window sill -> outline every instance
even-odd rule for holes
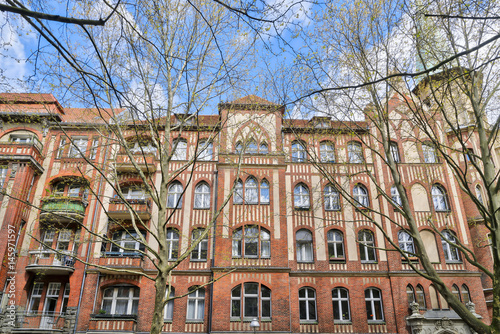
[[[297,261],[298,264],[313,264],[316,262],[312,261]]]
[[[143,256],[143,255],[139,253],[135,253],[129,252],[131,253],[113,252],[103,252],[101,255],[101,257],[119,257],[138,258],[142,258]]]
[[[126,320],[132,320],[137,321],[137,315],[135,314],[126,315],[116,314],[93,314],[92,313],[91,318],[96,319],[107,319]]]
[[[378,264],[378,261],[361,261],[361,264]]]
[[[300,320],[300,324],[303,325],[309,324],[312,325],[318,325],[318,321],[316,320]]]
[[[210,208],[210,207],[196,208],[196,207],[192,209],[194,210],[209,210]]]
[[[461,264],[464,262],[462,261],[445,261],[446,264]]]
[[[346,263],[346,259],[344,258],[338,258],[333,259],[329,259],[329,263]]]
[[[384,325],[387,323],[383,320],[368,320],[368,324],[371,325]]]
[[[164,323],[171,323],[174,321],[171,319],[164,319]]]
[[[310,207],[294,207],[294,210],[297,211],[309,211],[310,209]]]
[[[202,319],[191,319],[193,320],[186,319],[186,323],[204,323],[204,320]]]
[[[341,211],[340,207],[339,209],[325,209],[326,212],[340,212]]]
[[[348,320],[335,320],[334,318],[334,325],[352,325],[352,321]]]
[[[435,210],[436,213],[451,213],[451,210],[447,209],[445,210]]]
[[[207,262],[207,259],[190,259],[190,262],[199,262],[197,263],[203,262]]]

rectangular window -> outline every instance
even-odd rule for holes
[[[37,313],[40,303],[44,284],[41,282],[37,282],[35,283],[34,283],[32,291],[28,308],[28,313]]]
[[[94,138],[92,142],[92,145],[90,157],[91,160],[95,160],[97,155],[97,152],[99,141],[97,138]]]
[[[70,158],[80,158],[85,156],[87,147],[88,139],[87,137],[72,137],[72,142],[68,156]]]
[[[2,189],[4,185],[7,178],[8,168],[7,166],[0,166],[0,189]]]
[[[58,150],[57,149],[56,159],[61,159],[63,155],[66,145],[67,140],[66,139],[65,137],[61,137]]]

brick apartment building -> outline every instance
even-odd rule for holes
[[[380,231],[367,221],[360,207],[372,207],[404,226],[403,219],[384,198],[376,194],[374,180],[392,194],[389,169],[368,149],[370,122],[339,123],[322,116],[306,120],[283,118],[284,108],[255,96],[248,96],[219,106],[219,114],[201,116],[184,127],[170,169],[177,170],[194,154],[197,142],[205,150],[193,167],[182,171],[169,185],[168,206],[172,207],[167,236],[172,261],[181,253],[208,223],[239,177],[233,195],[217,220],[216,227],[172,273],[170,288],[172,296],[188,295],[167,303],[164,316],[164,333],[207,333],[252,332],[251,319],[258,319],[257,332],[296,333],[409,333],[418,321],[427,332],[471,333],[467,326],[451,311],[430,282],[415,274],[399,253],[383,250],[390,247]],[[122,268],[154,276],[155,268],[148,258],[118,246],[139,250],[145,249],[121,225],[112,222],[130,219],[124,203],[116,197],[110,184],[80,155],[82,151],[94,165],[110,166],[127,199],[142,220],[154,225],[156,208],[142,191],[136,170],[118,145],[109,145],[93,110],[64,108],[51,94],[0,94],[0,186],[11,195],[0,197],[0,255],[3,260],[0,282],[3,297],[0,330],[16,333],[136,333],[149,331],[154,301],[154,283],[141,275],[114,271]],[[491,283],[430,229],[429,218],[442,230],[474,249],[479,259],[488,266],[492,265],[490,250],[478,241],[487,237],[482,224],[468,224],[479,215],[469,199],[461,192],[451,172],[431,148],[412,140],[399,128],[393,144],[394,158],[399,160],[405,184],[431,258],[446,283],[465,303],[473,301],[477,315],[489,322],[488,300]],[[138,167],[156,183],[160,172],[155,147],[143,142],[135,146]],[[358,207],[349,204],[309,161],[313,157],[356,197]],[[412,250],[412,240],[404,230],[377,216],[378,222],[406,249]],[[15,281],[14,308],[10,308],[9,242],[15,242]],[[390,102],[394,112],[405,105],[396,95]],[[115,241],[109,244],[91,236],[90,231]],[[418,302],[419,308],[411,319],[410,301]],[[217,282],[194,291],[190,288],[206,284],[216,278]],[[8,326],[14,312],[16,317],[14,329]],[[101,265],[95,268],[74,258]],[[359,171],[372,170],[374,179]],[[167,140],[180,137],[176,129]],[[150,245],[155,239],[143,232]],[[235,161],[242,158],[239,174]],[[59,252],[40,246],[41,241]],[[472,136],[471,149],[478,150]],[[499,156],[494,156],[496,166],[500,166]]]

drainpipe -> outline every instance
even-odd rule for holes
[[[83,275],[79,298],[76,315],[75,323],[73,331],[73,334],[75,334],[77,329],[82,298],[83,293],[86,279],[87,275],[88,262],[90,257],[92,242],[89,241],[89,244],[86,257],[86,262]],[[94,232],[95,223],[97,215],[98,207],[96,200],[96,205],[94,209],[94,213],[93,215],[91,227],[91,231]],[[103,177],[101,174],[99,182],[99,187],[98,196],[102,198],[103,190]],[[104,160],[103,165],[106,166],[108,155],[108,149],[109,145],[106,145],[106,148],[104,152]],[[96,292],[98,286],[96,284]],[[95,298],[94,300],[94,307],[95,305]]]
[[[208,319],[208,334],[212,333],[212,326],[213,304],[213,291],[214,283],[209,291],[210,291],[210,303]],[[215,249],[216,237],[215,239],[216,231],[216,225],[215,223],[213,229],[212,241],[213,240],[212,244],[212,248],[211,271],[211,280],[213,281],[214,277],[214,273],[212,268],[214,267],[215,261]],[[214,179],[214,183],[213,187],[214,191],[214,208],[213,212],[215,213],[217,211],[218,203],[217,205],[218,199],[218,172],[217,170],[213,172],[215,176]]]

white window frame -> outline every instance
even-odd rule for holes
[[[393,203],[397,205],[398,206],[402,206],[402,202],[401,197],[397,188],[396,185],[393,185],[391,188],[391,196]]]
[[[105,301],[110,300],[111,302],[111,306],[109,314],[114,315],[131,315],[134,310],[134,304],[137,304],[137,309],[140,298],[140,296],[134,296],[136,291],[140,291],[138,287],[132,286],[113,286],[105,289],[103,292],[102,309],[105,309],[104,305]],[[123,301],[126,300],[127,302],[127,307],[126,313],[122,314],[116,314],[116,305],[119,300]],[[118,297],[118,290],[123,287],[129,287],[129,292],[127,297]],[[111,297],[105,297],[105,291],[112,288],[113,294]]]
[[[174,181],[173,183],[169,185],[168,189],[167,200],[167,208],[176,208],[178,209],[182,208],[182,202],[183,188],[181,183],[177,181]]]
[[[205,236],[195,247],[191,253],[191,261],[205,261],[207,260],[208,250],[208,236]],[[200,229],[194,229],[192,232],[192,240],[193,244],[200,236],[202,232],[203,234],[203,229],[199,228]]]
[[[258,188],[258,183],[256,179],[252,177],[250,177],[246,179],[244,189],[245,199],[244,197],[245,204],[257,204],[259,203]]]
[[[353,141],[348,143],[347,147],[348,155],[348,162],[351,163],[360,164],[364,162],[363,151],[362,146],[359,142]]]
[[[337,287],[332,290],[332,301],[334,313],[333,317],[334,321],[341,322],[350,322],[351,320],[350,310],[349,293],[348,289],[341,287]],[[338,311],[338,318],[335,317],[335,311],[336,307]],[[347,303],[347,310],[344,310],[345,303]],[[337,291],[337,296],[334,297],[334,292]],[[343,297],[342,292],[346,292]]]
[[[308,187],[304,184],[302,183],[298,183],[294,188],[294,208],[299,209],[309,209],[310,207],[310,196]]]
[[[173,228],[168,228],[166,237],[167,245],[168,260],[171,261],[176,260],[178,256],[179,244],[179,234],[177,230]]]
[[[369,288],[365,290],[365,301],[367,308],[367,319],[370,323],[370,321],[375,322],[380,322],[384,321],[383,303],[382,300],[382,293],[379,289],[373,288]],[[380,318],[377,318],[376,312],[376,303],[379,303],[380,309]],[[368,307],[371,309],[372,316],[370,319],[370,315],[368,312]],[[380,297],[375,297],[374,295],[374,291],[378,292],[379,296]],[[366,292],[370,293],[368,294],[370,295],[366,296]]]
[[[189,323],[189,321],[201,321],[204,319],[205,307],[205,291],[203,288],[199,288],[189,294],[187,298],[187,312],[186,319]],[[190,317],[190,311],[193,306],[194,308],[194,317]]]
[[[332,229],[327,232],[327,242],[329,259],[330,261],[341,260],[345,260],[345,255],[344,240],[343,235],[341,231],[334,229]],[[338,248],[340,247],[342,254],[339,254]]]
[[[424,158],[424,162],[427,163],[436,163],[438,162],[436,149],[435,146],[429,143],[423,143],[422,146],[422,150]]]
[[[305,162],[307,158],[306,148],[304,143],[300,141],[294,141],[292,144],[291,148],[292,154],[292,162]]]
[[[200,161],[209,161],[213,160],[213,144],[211,141],[205,140],[204,141],[200,141],[199,146],[199,152],[200,152],[197,159]]]
[[[377,256],[375,246],[375,238],[373,232],[369,230],[361,230],[358,234],[358,239],[360,255],[361,263],[377,263]],[[369,258],[373,256],[373,259]],[[367,237],[370,236],[370,238]]]
[[[210,188],[208,184],[204,182],[201,182],[196,185],[194,193],[194,208],[197,209],[209,209],[210,207],[210,194],[211,196]]]
[[[415,250],[414,241],[410,233],[404,230],[400,230],[399,232],[398,230],[398,239],[399,247],[403,252],[407,253],[408,256],[411,257],[415,256]]]
[[[295,235],[296,239],[297,255],[297,262],[302,263],[310,263],[314,262],[313,243],[313,237],[311,231],[304,229],[299,229]],[[304,235],[299,237],[299,232]]]
[[[353,188],[353,198],[357,207],[365,208],[369,207],[369,200],[368,191],[366,187],[364,185],[360,184],[356,184]]]
[[[453,243],[456,243],[457,239],[457,237],[451,232],[446,230],[442,232],[443,237],[441,238],[443,251],[446,263],[458,263],[462,262],[461,260],[460,253],[459,249],[450,244],[445,240],[447,240]]]
[[[435,183],[432,187],[431,191],[434,209],[438,212],[446,212],[450,210],[445,189],[440,185],[436,184]]]
[[[32,287],[31,294],[28,306],[28,313],[35,314],[38,312],[38,308],[40,307],[41,303],[41,299],[44,287],[44,283],[42,282],[35,282]],[[35,304],[36,306],[36,310],[32,309]]]
[[[300,289],[299,290],[299,314],[300,322],[308,322],[317,321],[317,310],[316,297],[316,293],[314,289],[310,287],[304,287]],[[302,307],[305,307],[305,310],[306,318],[301,318],[300,309],[301,311]],[[310,304],[313,304],[314,310],[314,317],[311,317],[310,312]],[[305,296],[303,297],[300,296],[300,291],[305,291]],[[312,292],[312,296],[310,295]]]
[[[328,141],[324,141],[320,143],[320,161],[323,163],[335,163],[335,152],[333,143]]]
[[[399,147],[397,143],[392,141],[389,143],[390,153],[391,155],[394,161],[394,162],[399,163],[401,162],[401,159],[399,151]]]
[[[88,144],[88,137],[73,137],[72,136],[71,141],[70,149],[68,153],[68,158],[82,158],[85,156]]]
[[[260,186],[260,204],[269,204],[270,202],[270,186],[268,181],[264,179],[264,180],[261,181]]]
[[[325,206],[324,206],[326,211],[340,211],[340,195],[338,191],[331,185],[327,185],[324,189],[324,202]]]
[[[243,182],[240,180],[238,180],[234,188],[233,199],[233,203],[236,204],[243,204],[244,199],[243,196]]]
[[[246,225],[234,230],[232,237],[232,258],[270,258],[270,233],[267,229],[263,228],[258,225]],[[251,244],[256,244],[256,254],[247,254],[247,246]]]
[[[175,297],[175,288],[167,286],[165,298],[169,298],[170,300],[168,300],[166,304],[165,303],[164,314],[164,320],[168,322],[172,321],[173,319],[174,303],[174,299],[170,299],[171,298]]]
[[[179,161],[180,160],[187,160],[187,141],[184,139],[177,139],[173,141],[172,146],[172,150],[175,146],[175,150],[172,155],[171,160]]]

